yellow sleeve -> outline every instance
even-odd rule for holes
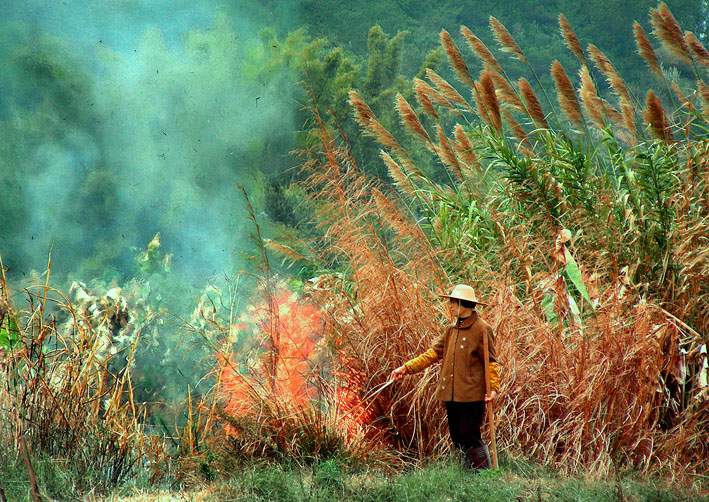
[[[409,374],[416,373],[422,371],[426,368],[438,361],[439,357],[436,351],[432,347],[425,352],[418,356],[408,361],[404,364]]]
[[[500,384],[500,367],[499,363],[495,362],[491,362],[488,367],[488,373],[490,385],[490,390],[499,392]]]
[[[416,373],[422,371],[442,358],[447,331],[438,336],[431,347],[427,351],[416,357],[404,363],[408,374]]]

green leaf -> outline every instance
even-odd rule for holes
[[[556,322],[557,316],[554,308],[555,304],[555,295],[551,293],[546,293],[542,300],[542,307],[544,311],[548,321],[552,323]]]
[[[583,281],[581,272],[573,256],[565,246],[564,250],[566,261],[566,274],[585,300],[593,307],[588,291]]]
[[[19,344],[21,339],[20,334],[15,321],[11,318],[9,318],[6,327],[0,327],[0,348],[11,349],[15,348]]]

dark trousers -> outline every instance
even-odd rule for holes
[[[474,468],[485,468],[489,466],[489,460],[486,448],[481,437],[481,426],[485,416],[485,401],[463,402],[445,401],[450,436],[454,446],[463,453],[466,466]]]

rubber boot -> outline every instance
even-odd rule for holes
[[[487,447],[483,445],[469,448],[466,452],[466,467],[475,470],[490,468],[490,459]]]

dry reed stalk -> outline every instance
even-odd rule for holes
[[[698,93],[700,94],[702,102],[702,109],[705,120],[709,120],[709,85],[706,85],[704,82],[700,81],[698,83]]]
[[[432,150],[432,144],[431,139],[414,110],[405,98],[401,94],[397,94],[396,99],[397,107],[402,125],[424,142],[427,148]]]
[[[377,188],[373,187],[371,190],[371,195],[384,222],[397,232],[400,236],[410,238],[413,245],[419,245],[426,241],[426,236],[418,225],[409,220],[398,206]]]
[[[514,38],[503,24],[493,16],[490,16],[489,23],[491,29],[502,51],[510,54],[515,58],[524,63],[528,63],[526,57]]]
[[[465,165],[472,168],[473,167],[480,172],[481,167],[476,155],[471,141],[460,124],[456,124],[454,129],[455,143],[455,148],[458,155]]]
[[[502,76],[498,73],[491,69],[487,70],[491,77],[495,86],[497,94],[499,100],[506,104],[508,104],[519,111],[524,112],[525,108],[517,93],[507,79]]]
[[[619,127],[625,127],[624,118],[623,114],[616,109],[608,102],[605,99],[601,98],[601,102],[603,106],[603,112],[610,121],[615,125]]]
[[[439,116],[433,105],[429,92],[438,93],[436,91],[423,81],[419,79],[414,79],[414,90],[418,104],[423,109],[425,113],[435,120],[439,120]]]
[[[567,47],[576,57],[581,64],[585,65],[585,56],[578,38],[568,20],[563,14],[560,14],[558,19],[561,33]]]
[[[462,170],[455,153],[451,147],[441,125],[436,125],[439,144],[436,150],[440,159],[453,173],[459,181],[463,181],[464,178]]]
[[[281,243],[274,241],[270,239],[265,239],[264,244],[270,249],[293,261],[303,261],[307,258],[302,254],[298,252],[291,247]]]
[[[605,122],[603,118],[603,104],[597,93],[594,82],[591,77],[587,65],[582,65],[580,72],[581,87],[580,91],[581,99],[586,114],[591,120],[594,125],[599,129],[605,129]]]
[[[482,93],[482,98],[485,104],[485,107],[492,122],[493,127],[499,132],[501,132],[502,128],[499,103],[498,104],[495,86],[492,78],[490,72],[486,71],[482,71],[480,78],[480,86]]]
[[[561,64],[558,60],[554,60],[551,66],[550,71],[555,84],[559,104],[563,112],[572,123],[578,126],[583,126],[583,118],[578,100],[572,83]]]
[[[473,80],[466,64],[458,48],[448,32],[446,30],[442,30],[439,35],[440,41],[442,46],[446,52],[451,66],[453,68],[461,82],[471,87],[473,86]]]
[[[502,68],[492,53],[487,47],[469,28],[464,25],[461,25],[460,32],[465,39],[471,49],[484,63],[488,65],[500,74],[504,73]]]
[[[653,91],[649,90],[646,96],[646,108],[643,116],[645,120],[651,127],[656,137],[667,142],[672,142],[672,136],[663,107],[659,99]]]
[[[434,84],[436,88],[450,103],[454,103],[459,105],[466,109],[470,110],[471,108],[469,104],[458,92],[455,88],[433,70],[429,68],[426,71],[427,78]]]
[[[549,127],[544,114],[540,103],[529,82],[524,78],[520,78],[518,82],[518,86],[526,104],[526,109],[529,116],[539,128],[549,129]]]
[[[514,135],[521,143],[525,143],[528,139],[526,132],[519,122],[515,119],[511,112],[505,109],[502,113],[507,123],[512,131]]]
[[[693,32],[689,31],[685,31],[684,36],[686,43],[691,49],[695,55],[699,63],[705,67],[709,67],[709,52],[700,41]]]
[[[657,9],[651,9],[650,14],[650,20],[653,27],[653,32],[667,50],[681,61],[691,66],[691,56],[680,26],[665,3],[661,2]]]
[[[677,98],[679,102],[681,107],[685,107],[690,110],[694,108],[691,101],[681,89],[676,82],[671,82],[671,88]]]
[[[588,51],[597,67],[605,77],[610,87],[620,99],[625,100],[629,103],[631,102],[631,97],[626,84],[611,62],[604,53],[593,44],[588,44]]]
[[[656,55],[647,35],[639,22],[635,21],[633,24],[633,31],[638,53],[643,59],[651,70],[658,76],[663,77],[661,69]]]

